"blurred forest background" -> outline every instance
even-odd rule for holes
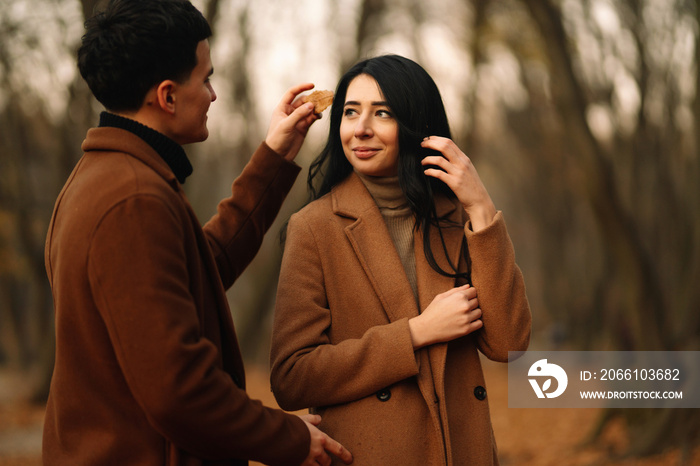
[[[534,319],[532,350],[700,350],[700,110],[700,0],[295,0],[194,0],[213,26],[212,57],[216,71],[212,81],[219,97],[210,110],[208,142],[187,149],[196,170],[184,186],[202,222],[214,213],[217,204],[264,135],[271,111],[288,86],[311,80],[318,89],[334,89],[339,75],[360,58],[393,52],[415,59],[429,71],[441,89],[457,143],[473,159],[498,208],[504,211],[526,281]],[[54,344],[52,302],[44,267],[44,242],[54,200],[78,158],[86,129],[96,124],[100,108],[78,75],[74,57],[82,34],[82,24],[99,0],[0,0],[0,373],[21,377],[23,395],[40,403],[45,399],[52,367]],[[305,170],[257,257],[229,294],[240,342],[250,366],[267,365],[268,340],[280,254],[278,233],[286,218],[306,201]],[[609,422],[625,421],[629,437],[627,453],[644,456],[679,448],[678,464],[690,464],[691,452],[700,441],[700,415],[697,410],[603,411],[589,435],[593,442]],[[314,125],[297,160],[305,169],[324,143],[328,127],[324,118]]]

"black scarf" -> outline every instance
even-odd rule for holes
[[[193,172],[193,168],[183,148],[174,141],[161,133],[150,128],[136,121],[108,112],[102,112],[100,115],[99,127],[114,127],[126,130],[141,138],[153,148],[169,166],[180,183],[183,184],[188,176]]]

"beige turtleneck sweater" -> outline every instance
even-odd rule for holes
[[[414,246],[414,233],[415,219],[405,196],[399,184],[398,176],[390,177],[378,177],[364,175],[356,172],[368,190],[378,207],[384,219],[414,294],[417,300],[417,285]]]

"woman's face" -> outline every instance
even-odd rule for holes
[[[356,171],[362,174],[372,176],[395,176],[398,172],[398,156],[399,152],[398,135],[398,125],[391,112],[375,79],[368,75],[362,74],[354,78],[350,83],[347,90],[340,127],[340,136],[345,156]]]

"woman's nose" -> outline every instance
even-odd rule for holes
[[[363,139],[363,138],[367,138],[372,137],[373,133],[369,119],[365,117],[360,117],[357,122],[355,130],[355,137]]]

